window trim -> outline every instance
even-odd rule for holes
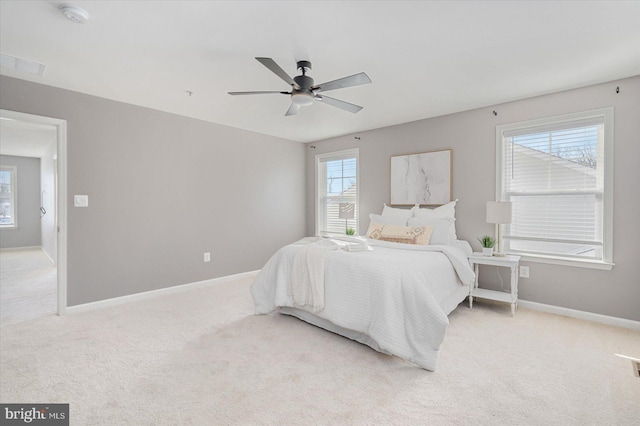
[[[314,187],[315,191],[315,235],[319,237],[320,233],[319,228],[320,219],[319,187],[320,183],[318,178],[319,174],[319,168],[321,160],[334,157],[355,157],[356,161],[356,210],[359,214],[359,209],[360,203],[359,199],[360,185],[360,171],[359,148],[354,148],[350,149],[323,153],[315,155],[315,183]],[[359,230],[360,222],[358,213],[355,218],[356,223],[355,232],[355,236],[359,236]]]
[[[519,122],[500,125],[496,126],[496,185],[495,190],[496,200],[504,201],[503,192],[503,134],[517,129],[522,130],[546,125],[559,124],[587,119],[600,118],[604,119],[604,152],[603,215],[603,255],[602,260],[598,260],[567,258],[560,256],[538,254],[518,253],[524,261],[536,262],[568,266],[610,270],[614,266],[613,259],[613,187],[614,165],[613,161],[614,145],[614,107],[606,107],[593,110],[566,114]],[[502,247],[502,240],[499,245]]]
[[[4,225],[0,224],[0,229],[5,230],[11,230],[18,229],[18,219],[17,192],[18,188],[17,181],[17,166],[4,165],[0,167],[1,170],[10,172],[11,179],[10,183],[11,187],[10,201],[12,209],[13,224],[8,225]]]

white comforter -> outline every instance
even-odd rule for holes
[[[474,277],[464,252],[459,248],[451,246],[418,246],[369,240],[372,251],[349,252],[343,250],[327,251],[324,260],[324,309],[312,314],[342,328],[366,334],[375,344],[366,343],[380,351],[401,357],[429,370],[435,370],[440,346],[443,340],[448,323],[447,315],[463,300]],[[295,307],[292,292],[291,275],[296,253],[313,240],[303,238],[300,242],[283,247],[268,261],[252,285],[251,290],[257,314],[267,314],[279,307]]]

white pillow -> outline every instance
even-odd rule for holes
[[[380,224],[384,225],[407,226],[407,218],[399,216],[385,216],[373,214],[370,214],[370,223]]]
[[[385,204],[384,205],[382,213],[382,216],[391,216],[402,217],[406,219],[407,219],[413,216],[413,208],[409,209],[396,208],[390,207]]]
[[[451,228],[454,227],[454,220],[450,218],[438,218],[416,217],[408,219],[408,227],[421,227],[430,226],[434,228],[430,238],[430,245],[450,245],[454,240],[451,239]]]
[[[413,215],[417,218],[428,218],[435,219],[439,218],[450,219],[453,221],[455,221],[455,206],[458,200],[457,199],[453,201],[446,204],[433,209],[416,207],[412,208]],[[455,227],[455,223],[456,222],[452,222],[449,229],[449,241],[457,240],[457,237]]]
[[[416,206],[412,208],[413,216],[418,217],[445,218],[455,219],[455,206],[458,200],[457,199],[448,203],[433,209],[425,208],[420,208]]]

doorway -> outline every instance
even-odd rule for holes
[[[41,215],[43,232],[41,242],[42,252],[55,264],[56,296],[55,310],[59,316],[66,312],[67,302],[67,180],[66,172],[67,158],[66,121],[61,119],[35,115],[0,109],[0,119],[3,125],[10,123],[17,126],[40,128],[47,127],[52,128],[55,139],[55,147],[47,154],[46,163],[42,164],[44,172],[49,178],[42,182],[39,195],[40,199]],[[3,141],[3,150],[7,144]]]

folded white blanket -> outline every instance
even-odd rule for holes
[[[373,250],[369,245],[365,244],[347,244],[342,247],[343,250],[351,252],[371,251]]]
[[[295,256],[291,273],[291,291],[293,306],[314,312],[320,312],[324,307],[324,286],[324,264],[325,254],[329,251],[336,250],[339,246],[332,241],[320,238],[310,244],[306,244]]]
[[[335,236],[325,237],[330,239],[340,246],[341,249],[345,251],[352,252],[370,251],[374,250],[367,244],[367,239],[363,237],[341,235],[339,236]]]

